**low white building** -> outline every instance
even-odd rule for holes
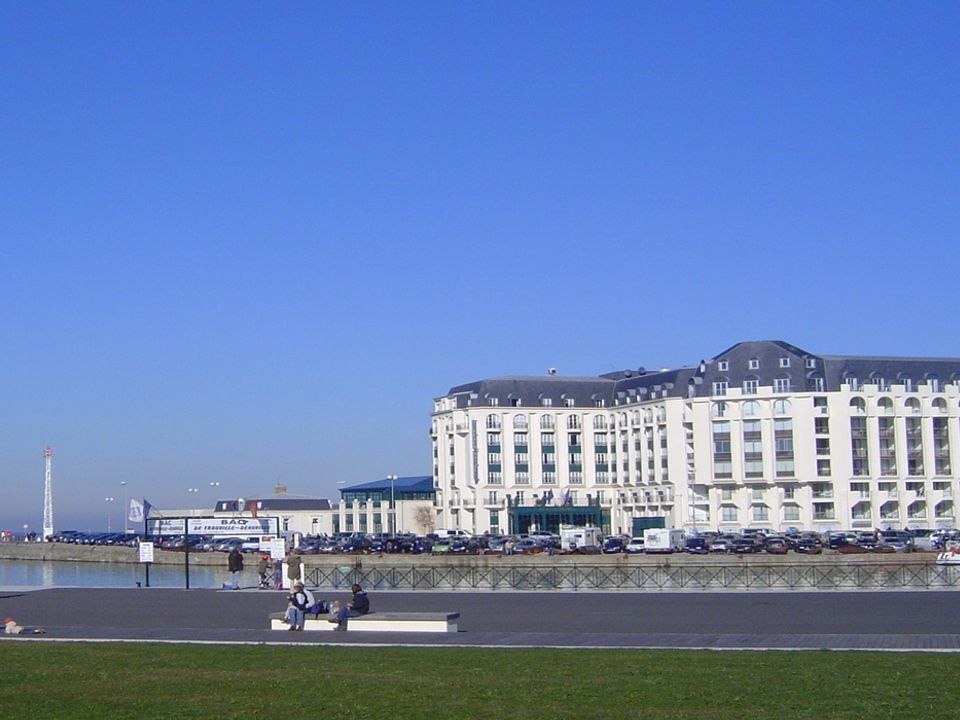
[[[960,358],[894,358],[815,355],[782,341],[742,342],[697,365],[660,371],[628,370],[594,377],[516,376],[487,379],[458,386],[435,400],[431,431],[438,526],[481,532],[520,532],[535,527],[554,530],[561,522],[598,523],[608,532],[631,533],[635,528],[658,523],[690,530],[760,528],[771,530],[956,526],[957,456],[960,440]]]

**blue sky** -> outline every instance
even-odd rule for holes
[[[164,506],[184,506],[197,486],[201,498],[251,496],[284,482],[292,493],[335,497],[337,484],[430,472],[429,417],[432,399],[456,384],[500,374],[597,374],[619,368],[691,364],[743,339],[777,338],[819,353],[958,356],[955,318],[960,139],[958,6],[945,3],[133,3],[6,3],[0,25],[0,378],[0,528],[42,524],[43,446],[53,446],[57,527],[103,528],[108,498],[129,491]]]

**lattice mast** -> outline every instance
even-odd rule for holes
[[[45,467],[45,480],[44,497],[43,520],[43,533],[42,538],[45,540],[54,533],[53,508],[52,483],[52,450],[49,446],[44,449]]]

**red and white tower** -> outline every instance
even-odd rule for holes
[[[45,483],[44,498],[43,521],[43,532],[42,539],[45,540],[54,533],[53,510],[52,483],[52,450],[49,446],[44,449],[45,467]]]

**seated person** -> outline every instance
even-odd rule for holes
[[[336,620],[332,620],[329,622],[336,622],[337,626],[335,630],[345,631],[347,625],[346,620],[350,617],[355,617],[369,613],[370,609],[369,600],[366,593],[359,584],[354,583],[351,588],[353,595],[352,601],[348,604],[340,608],[337,614]]]
[[[288,597],[288,607],[286,613],[286,619],[290,626],[288,629],[292,631],[302,631],[304,626],[305,614],[308,604],[308,599],[301,582],[298,581],[293,584],[293,591]]]

